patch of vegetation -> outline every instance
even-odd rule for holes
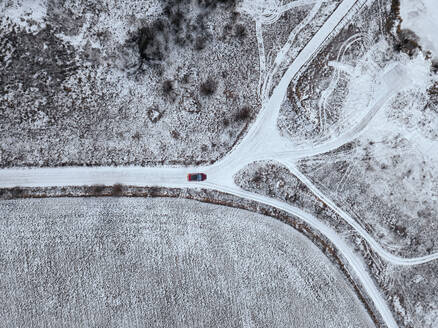
[[[90,187],[90,191],[92,195],[101,195],[104,191],[105,190],[105,186],[103,185],[93,185]]]
[[[160,28],[152,27],[143,27],[138,31],[138,35],[136,39],[139,51],[139,55],[142,60],[146,62],[151,62],[162,61],[166,52],[168,49],[167,45],[168,41],[168,32],[167,25],[162,25],[160,20]]]
[[[170,95],[173,90],[174,90],[173,81],[169,80],[165,80],[162,85],[162,90],[165,95]]]
[[[401,30],[401,25],[402,19],[400,15],[400,0],[392,0],[391,5],[391,9],[386,22],[386,30],[389,35],[392,35],[395,43],[394,46],[394,50],[397,52],[404,52],[410,56],[414,55],[417,50],[422,50],[418,43],[418,38],[414,32],[410,30],[406,29]],[[395,33],[394,32],[394,26],[396,26]]]
[[[211,8],[213,9],[217,7],[218,5],[222,5],[228,8],[234,8],[236,5],[237,0],[197,0],[198,5],[202,8]]]
[[[205,48],[208,41],[209,40],[205,37],[203,36],[199,36],[195,38],[194,48],[196,51],[200,51],[204,49]]]
[[[199,0],[194,3],[188,0],[182,0],[172,1],[168,0],[165,5],[161,16],[157,18],[154,22],[140,28],[132,37],[128,43],[134,43],[137,47],[140,60],[140,69],[144,63],[151,65],[156,64],[166,60],[172,48],[176,47],[184,47],[191,46],[195,51],[200,51],[207,47],[211,40],[209,33],[206,27],[206,22],[211,12],[221,6],[229,10],[234,10],[236,4],[236,0]],[[246,28],[242,25],[238,25],[235,32],[237,37],[242,38],[246,37]],[[199,15],[194,15],[197,11]]]
[[[20,84],[20,88],[24,90],[37,89],[50,99],[53,89],[58,89],[66,79],[72,75],[77,69],[73,47],[64,44],[56,36],[49,24],[48,26],[35,34],[30,34],[16,26],[10,29],[6,29],[0,28],[0,43],[2,46],[0,50],[0,59],[2,63],[2,68],[0,71],[0,92],[8,92],[7,88],[16,89]]]
[[[391,33],[393,28],[395,24],[397,24],[399,29],[400,24],[401,20],[400,13],[400,0],[392,0],[390,13],[389,14],[386,23],[386,32]]]
[[[438,60],[434,60],[432,63],[432,70],[434,73],[438,73]]]
[[[62,7],[50,0],[51,12],[43,24],[31,22],[32,32],[12,22],[0,27],[0,59],[4,69],[0,71],[0,127],[2,140],[1,153],[3,167],[24,166],[38,167],[75,166],[160,165],[192,165],[200,160],[204,164],[217,160],[229,151],[244,134],[240,129],[246,122],[234,122],[233,115],[243,103],[257,109],[261,100],[257,97],[258,67],[257,39],[248,37],[238,43],[234,37],[234,29],[237,24],[245,25],[248,36],[256,31],[249,17],[237,15],[234,20],[232,1],[199,2],[195,0],[159,0],[160,12],[144,16],[141,1],[104,5],[90,1],[80,6],[64,1]],[[120,37],[119,28],[108,28],[115,16],[128,32],[124,43],[114,42]],[[207,126],[222,125],[224,117],[229,130],[198,128],[200,120]],[[232,31],[227,39],[222,39],[222,30],[227,23]],[[198,154],[203,142],[209,146],[206,153]],[[81,32],[82,25],[94,24],[93,29]],[[71,42],[70,37],[81,35],[81,43]],[[217,147],[210,147],[208,139],[217,141]],[[233,88],[241,82],[243,87],[234,93]],[[99,50],[94,53],[97,37],[99,41]],[[107,186],[105,193],[110,195],[112,187]],[[218,140],[221,135],[227,136],[222,141]]]
[[[202,83],[201,83],[200,87],[200,91],[201,95],[208,97],[212,96],[216,91],[217,87],[217,82],[211,78],[209,78]]]
[[[116,185],[113,185],[111,193],[114,196],[122,196],[123,192],[123,185],[119,184],[114,184]]]
[[[418,43],[418,38],[414,32],[410,30],[406,29],[405,29],[398,31],[398,36],[400,40],[400,42],[395,45],[395,50],[398,51],[403,52],[411,56],[415,54],[416,50],[421,50],[421,48],[419,44]]]
[[[17,198],[21,197],[24,193],[24,190],[22,188],[18,187],[15,187],[11,189],[11,193],[13,198]]]
[[[240,108],[240,110],[236,113],[235,118],[236,121],[244,121],[248,120],[251,116],[251,109],[247,106],[243,106],[245,107]]]
[[[257,171],[256,175],[255,173],[251,179],[251,183],[252,182],[256,184],[258,184],[262,181],[262,177]]]
[[[234,29],[234,33],[235,37],[236,37],[241,40],[245,38],[246,38],[247,34],[245,26],[241,25],[242,24],[237,24]]]

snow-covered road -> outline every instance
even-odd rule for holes
[[[118,183],[135,186],[158,186],[182,188],[208,188],[228,193],[275,207],[298,217],[328,238],[344,257],[359,279],[364,288],[374,303],[388,327],[398,327],[382,295],[369,275],[363,262],[341,236],[314,216],[284,202],[242,190],[235,185],[233,177],[241,168],[254,161],[270,159],[279,161],[287,165],[294,174],[314,193],[337,213],[365,239],[377,254],[390,263],[398,265],[413,265],[427,262],[438,258],[438,254],[408,259],[394,255],[383,249],[355,220],[321,192],[303,175],[297,170],[294,164],[297,159],[332,150],[355,138],[371,121],[375,114],[392,95],[398,84],[384,90],[375,103],[371,106],[367,115],[350,131],[335,140],[306,149],[295,149],[289,140],[281,136],[277,128],[278,115],[290,82],[297,74],[313,57],[327,40],[356,10],[355,6],[361,5],[364,1],[352,0],[344,0],[302,50],[291,64],[269,99],[265,100],[257,118],[245,137],[232,152],[216,163],[210,166],[196,167],[75,167],[49,168],[17,168],[0,170],[0,188],[28,187],[75,186],[96,184],[111,185]],[[187,175],[191,172],[205,172],[208,178],[204,183],[187,183]]]
[[[352,249],[335,231],[307,212],[278,200],[249,192],[235,186],[231,188],[229,188],[209,183],[208,184],[212,189],[235,195],[239,197],[256,201],[263,204],[269,205],[296,216],[306,222],[309,226],[318,231],[328,239],[337,249],[348,263],[365,289],[368,295],[372,300],[376,308],[380,313],[387,326],[392,328],[397,326],[392,314],[387,305],[382,295],[369,275],[363,261],[354,253]]]
[[[292,173],[306,185],[308,189],[319,198],[329,207],[339,215],[352,227],[359,233],[361,237],[367,241],[373,250],[377,252],[384,260],[396,265],[416,265],[426,263],[430,261],[438,259],[438,253],[412,258],[405,258],[398,256],[392,254],[383,248],[353,217],[343,210],[333,201],[323,193],[302,173],[296,167],[293,162],[283,160],[281,163],[285,165],[289,170]]]

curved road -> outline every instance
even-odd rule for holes
[[[289,170],[292,173],[302,182],[306,185],[309,190],[324,202],[329,207],[339,215],[352,227],[360,234],[360,236],[366,240],[374,251],[387,261],[395,265],[403,265],[403,266],[424,264],[425,263],[438,259],[438,253],[414,258],[405,258],[398,256],[392,254],[383,248],[353,217],[336,205],[334,201],[333,201],[319,190],[305,175],[298,170],[294,163],[283,160],[279,161],[286,166]]]

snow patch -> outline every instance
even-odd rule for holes
[[[8,18],[14,23],[32,32],[36,32],[40,28],[44,28],[45,26],[44,20],[47,14],[47,4],[46,0],[16,0],[14,1],[9,1],[0,3],[0,11],[3,12],[3,16]],[[33,22],[39,23],[35,25]]]
[[[411,96],[410,106],[404,110],[409,114],[410,122],[419,122],[422,118],[422,112],[419,108],[424,108],[425,103],[422,103],[422,99],[421,95],[426,95],[428,89],[434,84],[435,80],[430,72],[430,61],[425,58],[423,54],[419,53],[415,58],[411,59],[406,56],[401,59],[397,76],[393,77],[395,84],[397,79],[405,81],[399,89],[398,97],[402,94],[408,92]],[[378,115],[372,126],[373,133],[380,135],[383,139],[383,133],[378,131],[394,132],[396,131],[402,136],[411,142],[415,147],[419,151],[425,156],[430,158],[430,160],[438,160],[438,154],[432,151],[437,145],[437,141],[424,136],[422,132],[417,125],[401,125],[391,120],[386,119],[387,112],[381,111]],[[387,111],[392,109],[387,107]]]
[[[438,60],[438,2],[435,0],[401,0],[400,5],[400,14],[402,18],[401,28],[411,30],[419,36],[422,49],[431,51],[434,58]]]
[[[430,73],[430,61],[425,58],[422,54],[418,54],[415,58],[404,63],[403,62],[406,74],[409,78],[411,83],[410,88],[418,88],[423,91],[425,91],[431,87],[433,83],[432,77]]]
[[[279,12],[279,8],[282,3],[278,0],[245,0],[239,5],[238,11],[245,13],[252,17],[256,20],[261,20],[262,22],[269,19],[267,18],[273,16],[274,21],[277,17]]]

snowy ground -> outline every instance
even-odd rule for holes
[[[257,88],[259,80],[259,62],[254,20],[250,16],[239,14],[233,1],[224,1],[216,6],[185,0],[174,6],[172,1],[85,1],[81,0],[69,1],[62,5],[55,1],[16,1],[0,3],[0,55],[5,67],[0,74],[0,150],[1,166],[123,165],[188,164],[209,163],[223,156],[241,136],[250,121],[258,112],[260,104]]]
[[[413,31],[419,38],[419,42],[423,50],[431,52],[432,57],[436,60],[438,60],[438,35],[436,32],[438,29],[438,7],[435,0],[400,0],[400,15],[402,19],[401,28]]]
[[[245,211],[185,200],[165,199],[92,198],[52,199],[0,201],[0,212],[8,213],[0,223],[1,264],[0,283],[2,291],[0,298],[2,322],[8,326],[60,326],[144,327],[152,322],[154,327],[239,327],[243,326],[272,327],[374,327],[359,300],[341,274],[314,245],[291,228],[270,218]]]
[[[373,6],[365,8],[352,25],[346,27],[337,37],[315,60],[297,82],[289,87],[289,96],[283,106],[279,123],[280,128],[289,135],[292,141],[301,147],[338,139],[352,142],[346,149],[302,159],[299,163],[300,170],[346,209],[355,214],[357,220],[370,227],[373,235],[387,247],[400,254],[413,255],[432,253],[438,250],[437,227],[438,157],[434,151],[438,146],[438,107],[437,90],[438,76],[432,72],[431,63],[422,53],[417,51],[409,56],[403,52],[399,53],[393,49],[397,42],[388,37],[386,27],[378,15],[371,15],[381,9],[375,1]],[[366,121],[358,135],[350,140],[344,138],[353,125],[360,126]],[[389,85],[398,86],[382,96],[382,91]],[[373,107],[379,96],[383,99],[381,108]]]
[[[416,266],[398,266],[390,264],[374,253],[352,227],[346,226],[341,217],[330,208],[290,171],[283,165],[272,161],[254,163],[242,170],[235,176],[237,185],[247,190],[281,200],[315,215],[335,230],[353,245],[358,256],[363,257],[368,265],[369,270],[379,286],[385,292],[385,296],[393,311],[398,316],[399,325],[409,327],[434,327],[437,313],[437,289],[434,287],[438,282],[435,278],[436,269],[438,265],[436,261]],[[367,224],[366,229],[372,229],[378,224]],[[428,235],[424,229],[418,236]],[[420,241],[413,249],[421,247]],[[367,204],[371,208],[377,207],[372,205]]]
[[[374,1],[370,7],[364,7],[355,17],[354,21],[344,27],[336,36],[314,59],[302,74],[298,76],[294,82],[290,84],[287,97],[281,109],[278,125],[283,132],[289,135],[292,142],[298,146],[306,146],[321,142],[339,136],[358,121],[370,102],[379,84],[385,68],[390,67],[387,58],[382,58],[378,63],[377,52],[378,48],[383,52],[387,46],[384,39],[385,18],[379,7],[379,1]],[[388,51],[390,57],[393,53]]]
[[[436,23],[434,16],[438,7],[433,1],[402,1],[400,11],[402,20],[401,29],[397,29],[397,21],[392,25],[388,21],[390,6],[375,0],[369,7],[365,6],[350,26],[346,26],[289,87],[288,95],[280,113],[279,127],[297,148],[317,148],[327,143],[347,144],[341,148],[298,160],[298,169],[325,195],[332,199],[367,230],[383,247],[392,253],[410,257],[436,253],[438,245],[438,188],[438,113],[438,78],[428,49],[433,53],[435,29],[430,26]],[[394,267],[383,265],[373,271],[381,287],[388,291],[389,302],[398,316],[400,326],[433,327],[437,319],[438,296],[433,288],[419,293],[420,287],[410,283],[415,271],[413,267],[399,271]],[[420,285],[426,281],[436,284],[429,265],[418,267],[417,276]],[[288,183],[276,196],[284,198]],[[355,126],[361,127],[353,136],[350,132]],[[265,176],[273,175],[265,167]],[[386,93],[391,85],[397,87]],[[257,188],[252,182],[252,189]]]
[[[242,203],[252,201],[272,207],[298,218],[333,244],[346,266],[364,289],[387,326],[434,327],[437,304],[435,268],[437,258],[437,167],[438,91],[437,66],[419,36],[399,25],[401,12],[397,1],[372,0],[314,1],[240,1],[235,8],[239,15],[228,16],[227,4],[208,8],[213,26],[222,26],[227,19],[240,21],[232,29],[232,35],[248,46],[246,54],[258,74],[249,76],[251,100],[258,101],[257,116],[247,107],[232,116],[241,123],[244,137],[231,152],[213,165],[185,167],[80,167],[33,169],[0,169],[0,187],[20,187],[53,188],[56,195],[79,185],[103,184],[108,192],[116,190],[115,183],[124,183],[139,187],[203,188],[241,198]],[[69,65],[63,68],[52,64],[47,80],[37,74],[35,81],[27,79],[25,72],[40,64],[10,66],[13,41],[4,43],[3,58],[30,90],[38,92],[32,83],[43,80],[53,87],[67,75],[77,71],[77,58],[72,56],[80,47],[86,62],[107,64],[111,73],[115,68],[138,80],[138,72],[152,71],[160,67],[163,76],[174,69],[174,58],[194,59],[182,50],[174,52],[183,43],[178,32],[172,32],[172,47],[162,47],[170,32],[169,24],[154,20],[163,11],[177,25],[182,16],[191,17],[184,8],[180,13],[152,6],[140,9],[153,17],[134,26],[121,52],[111,42],[99,49],[108,35],[92,39],[89,46],[81,44],[90,29],[75,29],[75,25],[87,25],[68,21],[69,14],[60,24],[63,28],[70,26],[71,30],[56,31],[56,37],[70,45],[61,49],[47,46],[49,56]],[[14,133],[26,133],[12,124],[5,128],[2,157],[3,166],[15,165],[28,156],[32,165],[45,165],[40,154],[44,151],[57,156],[55,163],[63,157],[40,142],[32,148],[13,139]],[[113,163],[139,163],[131,158],[142,158],[147,165],[148,151],[140,152],[130,143],[122,147],[128,154],[107,151],[102,158],[101,148],[89,147],[87,158],[99,155],[99,162],[82,161],[86,164]],[[197,90],[208,99],[221,101],[215,81],[201,80]],[[159,87],[161,100],[171,102],[179,97],[173,82],[166,79]],[[186,173],[196,171],[207,172],[208,181],[196,184],[186,182]],[[167,116],[155,107],[147,111],[148,120],[158,126]],[[86,132],[102,123],[107,134],[112,129],[105,115],[95,115]],[[25,116],[9,110],[5,124],[10,124],[9,117],[25,123],[34,112],[26,110]],[[161,133],[164,127],[157,127],[159,133],[151,132],[147,143],[169,144]],[[130,116],[122,111],[112,115],[118,128]],[[202,34],[192,45],[202,52],[209,37]],[[17,97],[4,103],[11,108],[31,98]],[[235,89],[241,91],[242,77],[237,74],[230,81]],[[221,124],[232,126],[216,116],[211,124],[222,133]],[[261,160],[279,161],[284,167],[259,165]],[[96,9],[109,15],[121,8],[111,6]],[[33,18],[38,21],[46,13],[33,6]],[[4,192],[7,197],[22,197],[18,188]],[[161,146],[153,153],[161,155],[172,149]],[[21,35],[19,39],[27,45],[33,43],[32,38]],[[221,53],[227,49],[236,50],[233,42],[219,49]],[[146,99],[139,93],[133,93],[129,100]],[[135,66],[135,53],[142,58],[143,64]],[[160,159],[161,163],[173,163],[168,156]],[[236,57],[237,70],[246,69]],[[203,161],[190,157],[184,164]],[[42,27],[33,23],[31,32]],[[201,154],[212,154],[203,146]],[[193,146],[200,140],[194,133]],[[68,85],[64,92],[74,93]],[[132,140],[142,140],[136,133]],[[148,79],[150,85],[159,80]],[[10,78],[6,75],[1,78],[8,82]],[[181,132],[171,134],[177,139]],[[110,57],[117,52],[123,56]],[[15,13],[22,15],[26,8]],[[254,171],[263,177],[252,176]],[[80,138],[86,140],[88,133]]]

